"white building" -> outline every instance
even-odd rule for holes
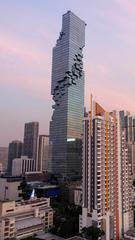
[[[49,153],[49,136],[47,135],[40,135],[38,139],[38,144],[37,159],[38,159],[37,164],[37,168],[35,168],[39,171],[48,171],[48,167]]]
[[[27,156],[23,156],[20,158],[13,159],[12,168],[12,176],[20,176],[27,172],[33,172],[34,170],[34,160],[27,157]]]
[[[30,201],[25,202],[15,203],[15,201],[5,202],[0,202],[0,240],[15,238],[16,239],[20,239],[25,238],[41,231],[48,231],[48,229],[52,228],[53,224],[53,211],[51,207],[50,206],[50,199],[44,198],[40,199],[38,199]]]
[[[19,190],[20,182],[21,184],[22,179],[17,177],[18,178],[14,177],[1,177],[0,180],[0,201],[9,200],[15,200],[13,201],[21,200],[20,194],[21,192],[21,190]]]
[[[77,186],[74,190],[74,204],[78,206],[82,206],[82,186]]]

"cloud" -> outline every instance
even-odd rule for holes
[[[134,15],[135,11],[135,1],[133,0],[116,0],[116,2],[118,2],[122,8],[124,8],[129,14],[133,13]]]
[[[98,68],[100,73],[105,76],[106,76],[108,72],[108,68],[107,65],[103,64],[100,64],[96,67]]]
[[[40,63],[46,59],[46,63],[48,59],[48,56],[45,57],[45,53],[38,49],[39,48],[30,43],[25,41],[26,40],[19,39],[19,37],[12,35],[8,33],[4,33],[0,32],[0,52],[2,53],[15,55],[17,58],[21,58],[24,61],[28,63],[42,64]]]
[[[135,3],[131,0],[114,0],[112,7],[113,8],[102,8],[97,10],[100,17],[100,25],[105,26],[103,27],[108,29],[110,33],[112,33],[119,34],[120,32],[123,33],[123,32],[130,35],[130,34],[135,33],[134,25]],[[106,20],[108,21],[106,24]]]
[[[87,87],[85,90],[85,103],[88,109],[89,109],[89,99],[91,92],[95,98],[96,97],[97,101],[103,105],[106,110],[109,111],[116,109],[117,110],[125,109],[131,111],[131,112],[135,111],[134,108],[134,91],[130,89],[134,89],[134,76],[132,76],[133,70],[132,68],[128,69],[128,65],[124,72],[117,73],[117,69],[116,66],[113,66],[109,65],[109,68],[107,63],[102,63],[94,62],[89,65],[87,62],[87,68],[86,66],[87,71],[86,76],[86,83]],[[130,88],[127,88],[127,79],[129,83],[130,81]],[[121,80],[123,76],[123,81],[121,81]]]
[[[49,99],[50,93],[50,85],[51,59],[48,53],[46,53],[37,46],[28,42],[24,40],[20,40],[18,36],[14,35],[14,36],[8,33],[0,33],[0,71],[1,75],[0,80],[1,88],[6,85],[8,87],[12,86],[19,91],[23,91],[38,98]]]
[[[122,91],[120,91],[118,87],[118,90],[116,86],[116,88],[112,88],[108,86],[104,86],[104,84],[102,84],[102,79],[100,79],[101,83],[97,85],[95,82],[95,84],[87,85],[86,94],[86,105],[89,110],[89,97],[92,92],[93,95],[100,104],[108,111],[115,110],[119,110],[124,109],[128,110],[132,112],[134,108],[134,96],[129,93],[126,92],[126,89],[122,89]]]

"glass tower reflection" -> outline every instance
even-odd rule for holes
[[[63,15],[62,22],[62,29],[60,33],[59,37],[53,50],[52,73],[52,77],[51,92],[54,102],[53,109],[53,114],[52,119],[50,123],[50,136],[51,158],[51,171],[59,177],[65,180],[69,180],[81,177],[81,158],[82,148],[81,144],[82,140],[82,121],[84,113],[84,83],[83,58],[82,51],[85,44],[85,22],[83,21],[70,11]]]

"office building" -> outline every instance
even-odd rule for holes
[[[34,172],[35,168],[34,167],[35,161],[33,159],[29,158],[26,156],[21,156],[21,158],[17,158],[13,159],[12,168],[12,176],[21,176],[28,172]]]
[[[13,142],[9,143],[8,156],[8,172],[10,176],[12,173],[12,163],[13,159],[18,158],[20,158],[22,154],[23,147],[23,143],[21,141],[15,140],[16,141],[11,141]]]
[[[3,169],[6,170],[7,170],[8,156],[8,147],[0,147],[0,162],[3,166]]]
[[[35,163],[35,170],[37,170],[37,151],[38,137],[39,127],[39,123],[37,122],[28,122],[30,123],[25,123],[24,132],[24,141],[23,156],[27,156],[29,158],[34,159]]]
[[[37,170],[40,171],[48,171],[49,157],[49,135],[40,135],[38,141],[38,155],[37,160],[38,158]]]
[[[63,15],[62,22],[62,29],[61,31],[55,47],[53,49],[52,72],[51,94],[52,94],[54,102],[53,109],[53,114],[52,119],[50,123],[50,145],[52,150],[51,159],[51,168],[52,172],[61,178],[67,180],[77,178],[81,176],[81,163],[82,127],[82,123],[84,112],[84,81],[83,60],[83,56],[82,52],[85,44],[85,22],[83,21],[73,13],[69,11]]]
[[[26,238],[38,233],[38,232],[45,231],[47,232],[53,225],[53,211],[51,207],[50,206],[50,199],[48,198],[43,198],[39,199],[34,199],[30,201],[17,202],[13,201],[8,201],[0,202],[0,217],[1,215],[0,222],[0,240],[13,239],[21,239]]]
[[[118,112],[114,111],[110,113],[106,112],[98,103],[92,101],[90,114],[89,112],[84,120],[83,149],[83,207],[82,216],[80,216],[80,230],[84,227],[93,226],[91,225],[101,228],[105,233],[102,239],[107,240],[113,239],[120,240],[124,236],[124,232],[128,231],[133,225],[132,195],[132,176],[131,163],[129,160],[128,150],[126,140],[126,136],[125,131],[122,130],[121,125],[120,117]]]
[[[122,128],[125,132],[126,136],[126,142],[127,142],[129,158],[132,166],[132,171],[133,181],[135,178],[135,116],[131,115],[131,113],[126,111],[120,111],[120,116]]]

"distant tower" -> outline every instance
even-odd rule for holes
[[[49,135],[40,135],[38,141],[38,159],[37,170],[40,171],[48,171],[48,166],[49,150]]]
[[[27,156],[35,161],[35,171],[37,168],[37,145],[38,137],[39,127],[39,123],[37,122],[28,122],[30,123],[25,123],[24,132],[24,142],[23,155],[26,156]]]
[[[1,162],[4,168],[4,170],[7,170],[8,160],[8,147],[0,147],[0,164]]]
[[[16,141],[11,141],[13,142],[9,143],[8,154],[8,172],[11,176],[12,170],[12,163],[13,159],[18,158],[20,158],[22,154],[23,144],[21,141],[15,140]]]
[[[129,156],[132,166],[133,180],[135,180],[135,116],[133,116],[130,112],[124,111],[120,111],[120,116],[122,128],[125,132],[126,136],[126,141],[127,143]]]
[[[51,171],[55,174],[60,178],[66,180],[75,179],[81,176],[81,163],[82,127],[82,122],[84,114],[84,81],[83,60],[83,56],[82,52],[85,44],[85,22],[78,17],[69,10],[67,13],[63,15],[62,22],[62,29],[60,33],[59,37],[53,50],[52,73],[51,93],[53,97],[54,102],[53,109],[54,109],[52,119],[50,123],[50,146],[52,150],[51,157]]]

